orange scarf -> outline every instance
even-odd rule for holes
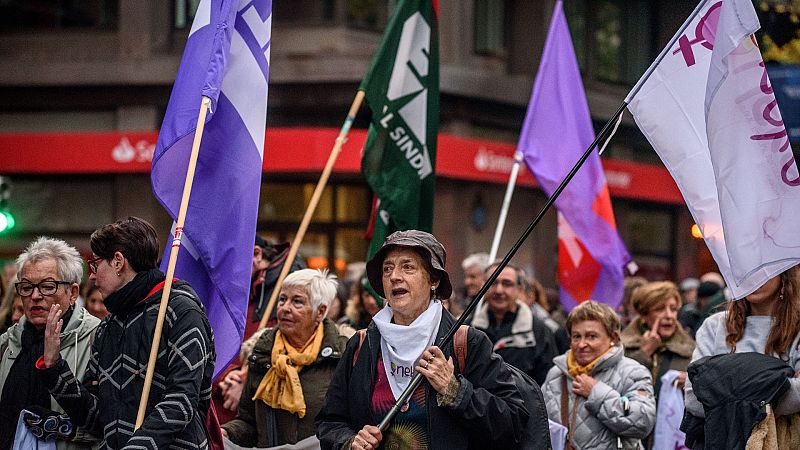
[[[322,323],[320,323],[312,336],[302,349],[298,350],[291,346],[280,331],[277,331],[271,355],[272,366],[264,376],[255,393],[253,400],[260,399],[274,409],[280,409],[293,413],[297,413],[300,418],[304,418],[306,411],[306,406],[301,384],[299,378],[299,372],[303,367],[316,361],[321,347],[324,333]]]
[[[591,372],[600,359],[614,347],[612,346],[595,359],[583,367],[578,364],[571,349],[567,351],[567,366],[569,375],[574,378],[578,375],[591,373]]]

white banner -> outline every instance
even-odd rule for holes
[[[758,50],[750,36],[759,26],[750,0],[705,0],[697,9],[628,97],[629,108],[640,128],[654,147],[675,180],[710,250],[735,298],[741,298],[752,292],[773,276],[800,262],[800,233],[791,232],[800,219],[800,181],[783,124]]]

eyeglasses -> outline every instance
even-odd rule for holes
[[[494,283],[493,282],[493,286],[502,285],[503,287],[504,288],[509,289],[517,286],[517,282],[516,284],[513,280],[507,279],[496,279]]]
[[[95,274],[97,273],[98,264],[105,259],[102,257],[96,257],[87,261],[88,267],[90,271],[90,273]]]
[[[15,283],[15,289],[18,295],[25,297],[31,296],[36,288],[37,288],[42,296],[50,296],[56,293],[59,285],[71,285],[72,283],[63,281],[45,280],[36,284],[25,281]]]

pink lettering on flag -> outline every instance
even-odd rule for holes
[[[754,141],[761,141],[770,140],[775,141],[771,147],[774,151],[776,145],[781,144],[777,151],[781,153],[785,152],[790,146],[790,141],[775,98],[773,90],[770,85],[764,62],[760,61],[758,65],[763,70],[759,85],[760,92],[767,102],[762,111],[760,118],[762,122],[756,124],[765,128],[763,133],[751,135],[750,139]],[[789,176],[789,171],[795,167],[795,162],[793,154],[789,151],[788,158],[781,167],[781,181],[789,186],[796,186],[800,185],[800,175],[791,180]],[[757,108],[758,103],[754,102],[754,107]],[[753,115],[759,120],[758,114]]]
[[[683,35],[678,39],[679,48],[673,51],[673,55],[681,52],[688,68],[696,64],[696,60],[693,49],[693,44],[699,44],[709,50],[713,50],[714,43],[717,25],[719,20],[722,1],[720,1],[710,7],[706,13],[700,20],[695,29],[695,38],[690,40],[687,33]]]

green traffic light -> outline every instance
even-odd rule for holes
[[[14,228],[15,226],[15,220],[13,216],[10,212],[2,212],[0,215],[0,233],[3,233]]]

